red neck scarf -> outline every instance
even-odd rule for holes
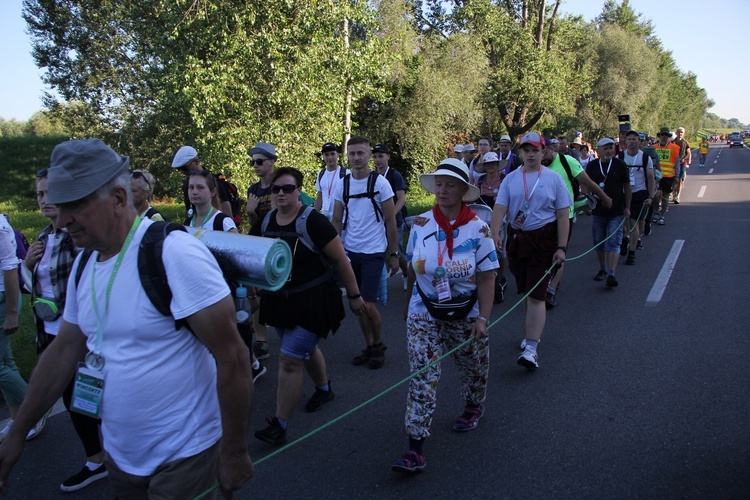
[[[476,213],[465,204],[462,203],[462,207],[460,212],[453,225],[451,225],[449,220],[444,216],[437,205],[434,206],[432,211],[435,219],[438,225],[446,234],[446,247],[447,245],[449,259],[452,259],[453,249],[453,231],[461,226],[466,224],[476,216]]]

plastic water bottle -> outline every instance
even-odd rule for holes
[[[378,290],[378,296],[377,301],[384,306],[388,305],[387,304],[387,279],[389,275],[387,266],[384,265],[381,275]]]
[[[251,324],[252,320],[251,321],[252,312],[250,304],[247,297],[247,287],[241,286],[236,289],[236,298],[235,300],[237,324]]]

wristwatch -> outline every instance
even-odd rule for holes
[[[393,257],[400,258],[401,254],[401,253],[397,251],[398,252],[392,252],[388,255],[391,257]]]

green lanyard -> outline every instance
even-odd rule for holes
[[[126,253],[133,239],[135,233],[142,219],[138,216],[136,216],[128,234],[122,247],[118,254],[115,264],[110,276],[106,290],[105,298],[104,313],[105,317],[108,310],[109,301],[112,287]],[[96,258],[93,258],[94,262],[91,274],[91,294],[92,302],[97,321],[97,324],[94,353],[100,356],[103,339],[104,318],[99,312],[96,298],[95,285],[95,274]]]
[[[209,219],[214,209],[215,208],[211,207],[207,214],[204,218],[199,228],[203,228],[203,226]],[[190,227],[194,227],[195,220],[197,217],[197,211],[196,209],[196,214],[194,218],[190,221]]]

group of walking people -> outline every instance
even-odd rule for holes
[[[464,410],[452,427],[460,433],[476,429],[484,412],[489,368],[488,325],[494,303],[504,299],[507,267],[515,279],[517,294],[524,294],[525,333],[517,363],[530,371],[538,368],[538,349],[549,308],[554,306],[578,201],[596,198],[593,244],[601,245],[599,278],[614,288],[616,263],[605,255],[621,248],[624,223],[616,227],[616,217],[632,222],[627,254],[631,265],[658,190],[664,196],[667,182],[656,184],[655,167],[660,159],[663,181],[674,152],[644,155],[639,133],[627,134],[622,155],[614,156],[615,140],[604,138],[597,143],[598,156],[584,167],[534,131],[523,136],[514,152],[508,138],[499,152],[487,151],[480,158],[444,159],[433,172],[419,176],[422,187],[435,195],[435,207],[414,217],[404,245],[404,179],[388,174],[389,149],[359,136],[352,137],[346,147],[350,170],[338,165],[338,146],[327,142],[321,154],[332,158],[318,177],[316,210],[304,203],[302,172],[292,167],[275,168],[276,151],[269,143],[258,143],[248,151],[260,180],[247,191],[252,235],[284,239],[293,251],[290,278],[278,292],[251,289],[256,329],[236,325],[232,295],[211,253],[170,228],[161,237],[163,266],[173,295],[168,326],[160,319],[158,331],[186,333],[185,350],[167,364],[198,363],[207,380],[190,382],[178,392],[190,401],[184,413],[201,406],[198,439],[182,428],[177,442],[162,435],[179,423],[170,416],[163,425],[153,415],[164,416],[165,389],[158,390],[143,407],[156,427],[137,430],[114,415],[114,409],[140,402],[128,399],[145,381],[116,396],[109,389],[131,381],[132,367],[119,348],[156,363],[164,357],[147,344],[132,345],[132,330],[163,316],[145,292],[128,297],[126,289],[143,289],[137,244],[154,224],[167,224],[151,204],[155,179],[147,170],[128,170],[128,161],[97,140],[71,141],[57,146],[48,169],[37,172],[36,189],[40,210],[51,222],[30,247],[24,265],[37,323],[37,347],[43,354],[19,417],[0,436],[8,442],[0,450],[0,490],[7,488],[7,474],[20,453],[22,441],[39,433],[56,395],[62,394],[86,454],[84,469],[62,483],[62,491],[74,491],[108,475],[118,492],[146,491],[160,477],[173,481],[196,472],[197,457],[213,464],[197,473],[218,476],[223,489],[237,489],[252,473],[244,435],[253,382],[265,370],[259,361],[268,357],[267,339],[257,331],[272,325],[280,338],[276,410],[265,428],[255,431],[256,438],[276,446],[285,443],[288,423],[301,396],[306,371],[316,387],[304,408],[313,413],[335,398],[320,341],[339,329],[347,307],[357,316],[366,346],[351,362],[379,369],[385,361],[380,314],[376,306],[382,273],[404,272],[406,340],[411,375],[405,416],[408,450],[391,465],[394,471],[415,472],[425,469],[424,441],[430,436],[442,355],[451,352],[459,369]],[[238,232],[218,176],[201,167],[195,150],[187,145],[176,154],[172,166],[185,174],[186,225],[211,230]],[[17,329],[18,278],[10,227],[0,219],[5,292],[2,303],[5,334]],[[109,303],[113,289],[123,297],[118,307],[131,304],[148,311],[141,320],[112,313]],[[7,374],[2,376],[2,389],[14,418],[25,395],[14,396]],[[157,451],[147,458],[124,442],[121,433],[133,432],[131,443],[153,442]],[[89,401],[80,394],[82,379],[110,396]],[[94,249],[99,265],[89,266],[76,256],[85,249]],[[124,258],[132,268],[126,284],[114,282]],[[194,349],[205,344],[213,355],[212,369]],[[3,370],[18,375],[7,347]],[[208,478],[183,491],[198,494],[212,481]],[[229,372],[245,382],[229,391]],[[218,439],[240,439],[240,443],[218,447]],[[375,173],[368,167],[371,155],[379,155]],[[210,284],[206,298],[189,297]],[[180,473],[164,472],[177,461]],[[173,263],[165,253],[184,255]],[[228,394],[243,395],[230,403]],[[161,366],[151,376],[164,374]]]

